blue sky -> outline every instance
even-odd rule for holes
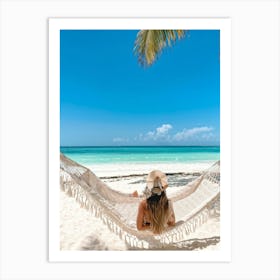
[[[164,50],[158,59],[152,66],[145,68],[139,65],[137,58],[133,52],[134,43],[138,30],[62,30],[60,34],[60,140],[61,146],[111,146],[144,145],[219,145],[220,141],[220,35],[218,30],[190,30],[186,37],[178,41],[171,47]]]

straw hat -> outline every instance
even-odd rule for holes
[[[162,172],[158,170],[153,170],[155,171],[150,172],[147,177],[147,182],[146,187],[144,191],[144,195],[145,194],[147,198],[154,194],[160,195],[168,185],[167,180],[167,176]]]

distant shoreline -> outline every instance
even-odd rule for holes
[[[193,147],[185,146],[142,146],[104,147],[66,147],[60,149],[61,153],[73,160],[87,167],[100,177],[109,177],[148,174],[151,170],[158,169],[168,174],[179,173],[188,173],[201,172],[209,168],[212,164],[220,159],[220,148],[213,146],[209,147],[205,146],[191,146]]]

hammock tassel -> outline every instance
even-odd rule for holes
[[[113,190],[103,182],[88,169],[72,161],[62,154],[60,155],[60,189],[68,195],[73,197],[81,206],[91,212],[96,218],[100,218],[109,229],[111,231],[118,235],[120,239],[124,240],[128,247],[146,249],[171,248],[184,248],[185,243],[180,242],[186,240],[186,236],[193,232],[200,226],[207,221],[209,217],[219,215],[219,204],[220,164],[218,162],[196,180],[172,198],[173,203],[178,203],[180,211],[187,211],[183,213],[183,223],[157,236],[152,236],[143,232],[137,231],[135,224],[129,220],[136,209],[134,207],[135,203],[139,201],[126,194]],[[190,214],[191,218],[184,218]],[[192,210],[197,209],[195,213]],[[189,192],[190,189],[194,191]]]

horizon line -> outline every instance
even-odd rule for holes
[[[116,146],[112,145],[73,145],[65,146],[67,145],[63,145],[59,147],[62,148],[67,148],[84,147],[112,147],[116,148],[121,147],[220,147],[220,145],[114,145]]]

